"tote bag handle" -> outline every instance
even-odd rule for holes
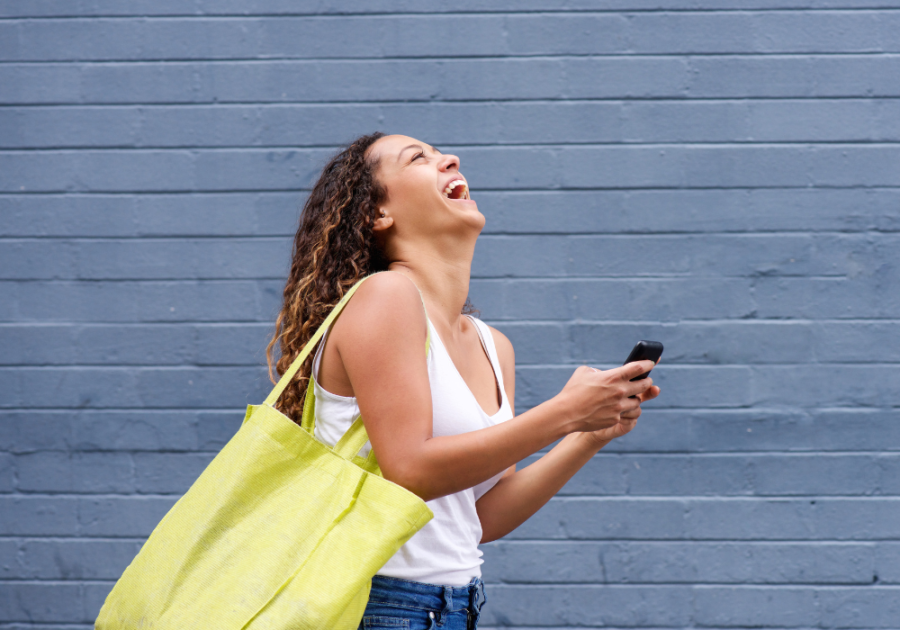
[[[304,362],[323,335],[325,331],[337,317],[349,300],[359,287],[371,275],[363,278],[351,287],[326,318],[282,376],[263,403],[267,406],[273,407],[287,386],[295,376]]]

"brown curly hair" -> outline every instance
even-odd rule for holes
[[[384,133],[376,132],[358,138],[338,153],[327,163],[304,205],[294,240],[291,267],[283,295],[283,304],[276,321],[274,334],[266,349],[270,380],[276,383],[275,370],[279,376],[284,373],[347,290],[366,275],[388,269],[388,262],[375,237],[373,226],[379,212],[379,206],[387,197],[387,191],[376,179],[377,162],[365,153]],[[311,371],[312,352],[276,404],[279,410],[299,424]],[[478,313],[467,299],[462,313]],[[281,356],[275,362],[274,349],[277,343]]]

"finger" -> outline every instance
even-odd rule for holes
[[[642,402],[646,402],[655,398],[660,394],[660,388],[656,386],[652,386],[640,395]]]
[[[628,363],[620,368],[616,368],[620,373],[619,375],[623,380],[630,381],[635,378],[651,371],[655,365],[654,361],[646,360]]]
[[[653,382],[652,378],[648,377],[646,379],[630,382],[625,386],[625,391],[629,397],[640,396],[653,387]]]
[[[640,407],[642,400],[637,396],[632,396],[634,397],[629,397],[623,400],[620,408],[622,411],[622,413],[629,412]]]

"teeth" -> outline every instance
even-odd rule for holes
[[[464,181],[460,180],[456,180],[452,182],[444,189],[443,194],[448,197],[449,197],[451,193],[457,186],[461,185],[465,188],[464,198],[468,198],[468,194],[467,187]]]

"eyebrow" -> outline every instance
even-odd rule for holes
[[[397,160],[399,163],[401,155],[407,150],[413,148],[417,148],[421,150],[422,146],[418,144],[413,144],[405,147],[398,153]],[[442,153],[437,148],[429,145],[424,145],[429,147],[433,152],[438,153]]]

